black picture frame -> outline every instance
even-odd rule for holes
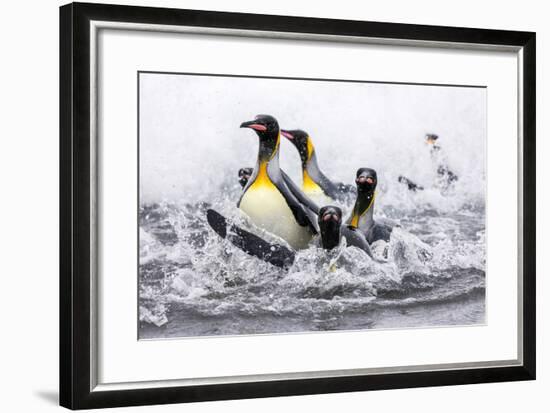
[[[536,263],[536,212],[535,161],[536,145],[535,116],[536,85],[535,80],[536,34],[531,32],[509,31],[295,17],[97,4],[73,3],[60,7],[60,404],[66,408],[76,409],[266,397],[480,383],[535,379],[536,364],[535,287]],[[523,349],[523,365],[511,367],[492,367],[465,369],[349,376],[177,387],[161,387],[133,390],[91,391],[91,335],[90,268],[91,228],[90,203],[91,199],[90,158],[90,24],[92,20],[224,28],[366,37],[491,45],[515,46],[522,49],[523,101],[522,111],[523,155],[522,163],[523,185],[523,280],[522,314],[523,336],[520,341]]]

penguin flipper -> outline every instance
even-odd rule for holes
[[[368,232],[366,236],[367,240],[370,244],[377,241],[382,240],[389,243],[391,233],[394,228],[387,224],[383,223],[376,222]]]
[[[341,182],[337,184],[339,192],[343,194],[348,194],[355,195],[357,191],[355,186],[347,184],[341,183]]]
[[[297,202],[289,202],[290,199],[285,196],[287,203],[293,214],[298,224],[303,227],[308,227],[310,231],[311,231],[313,235],[318,235],[318,230],[315,224],[316,221],[309,215],[307,211],[302,205]],[[311,214],[314,214],[313,211],[310,211]]]
[[[416,183],[410,179],[402,175],[401,174],[398,178],[398,182],[402,183],[406,185],[407,185],[408,190],[415,192],[418,190],[424,190],[424,188]]]
[[[349,202],[351,199],[357,195],[357,191],[356,187],[352,185],[346,184],[340,182],[340,183],[337,184],[338,192],[338,199],[342,202]]]
[[[319,212],[319,206],[313,201],[302,191],[300,189],[285,172],[281,168],[281,174],[285,183],[294,196],[297,198],[300,203],[304,205],[316,214],[320,213]]]
[[[366,252],[369,257],[374,258],[368,242],[362,232],[352,227],[345,225],[341,227],[342,236],[346,238],[348,246],[353,246],[358,248]]]
[[[206,212],[208,223],[217,234],[222,238],[227,239],[238,248],[250,255],[260,259],[278,267],[283,268],[290,266],[294,262],[295,256],[295,252],[288,248],[282,245],[270,243],[255,235],[233,224],[230,224],[224,216],[212,209],[208,209]]]
[[[354,195],[356,195],[356,190],[355,186],[350,185],[339,182],[332,182],[327,178],[322,180],[322,187],[323,191],[328,197],[340,202],[346,202]]]
[[[311,210],[301,203],[291,191],[287,185],[283,177],[283,173],[280,174],[279,179],[271,180],[284,198],[288,206],[291,210],[296,221],[300,226],[309,228],[313,235],[318,235],[317,218],[317,213]]]

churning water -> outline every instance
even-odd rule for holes
[[[454,195],[448,194],[444,198],[435,188],[419,193],[411,193],[403,187],[397,188],[396,205],[378,206],[378,216],[384,216],[397,224],[388,243],[380,241],[372,245],[376,262],[359,249],[342,247],[329,253],[314,246],[299,252],[293,266],[288,271],[276,268],[239,250],[210,230],[205,218],[206,203],[181,204],[167,203],[143,204],[140,209],[140,338],[146,338],[332,330],[475,324],[485,322],[485,218],[483,202],[470,202],[438,209],[429,204],[430,197],[440,204]],[[246,226],[233,201],[239,197],[240,188],[236,184],[223,187],[223,196],[210,203],[219,211]],[[421,207],[405,208],[406,202],[421,203]]]

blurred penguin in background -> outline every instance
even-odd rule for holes
[[[439,136],[435,134],[431,133],[426,135],[425,140],[426,143],[429,147],[431,159],[435,165],[437,177],[434,186],[439,189],[444,193],[452,187],[453,183],[458,180],[458,175],[451,171],[448,166],[446,157],[439,143]],[[398,178],[398,182],[407,186],[407,190],[414,192],[424,190],[424,187],[418,184],[414,181],[406,176],[400,175]]]
[[[430,148],[430,154],[433,161],[436,166],[437,179],[436,180],[436,186],[444,191],[450,188],[452,184],[458,180],[458,176],[450,170],[447,164],[447,160],[438,141],[439,140],[439,136],[435,134],[426,134],[426,143]]]

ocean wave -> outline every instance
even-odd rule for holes
[[[485,236],[484,209],[479,205],[472,208],[470,203],[463,203],[461,208],[448,212],[446,208],[406,209],[396,205],[385,215],[397,224],[388,243],[381,241],[373,244],[374,261],[359,249],[342,246],[328,253],[314,246],[298,252],[293,267],[282,270],[248,255],[216,235],[206,223],[205,211],[212,203],[223,213],[245,226],[246,220],[231,201],[237,188],[229,188],[222,197],[211,202],[181,203],[164,202],[142,205],[140,209],[140,321],[157,327],[166,325],[172,317],[193,319],[197,317],[282,317],[327,317],[371,311],[377,308],[401,308],[462,300],[483,295],[485,290]]]

